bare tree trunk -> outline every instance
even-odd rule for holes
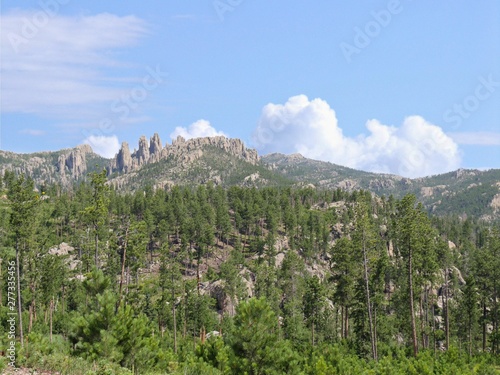
[[[315,325],[313,321],[312,323],[312,345],[314,348],[315,344]]]
[[[341,306],[340,328],[341,330],[341,338],[343,339],[345,338],[345,334],[344,321],[345,307],[343,306]]]
[[[183,292],[184,296],[183,307],[183,313],[184,317],[183,328],[183,338],[186,338],[187,334],[187,316],[186,312],[187,298],[186,289],[184,281],[183,282]]]
[[[23,332],[22,313],[21,297],[20,278],[20,270],[19,249],[19,242],[17,238],[16,241],[16,265],[17,283],[17,287],[18,307],[19,329],[21,347],[24,347],[24,336]]]
[[[424,350],[425,348],[425,340],[424,319],[424,315],[423,304],[424,294],[421,294],[420,297],[419,301],[420,319],[421,339],[421,349]]]
[[[349,329],[349,323],[348,308],[346,305],[345,307],[344,322],[344,326],[345,334],[344,338],[348,339]]]
[[[415,358],[418,353],[418,344],[416,326],[414,306],[413,280],[412,257],[412,251],[411,244],[409,248],[408,271],[409,295],[409,304],[411,319],[412,341],[413,347],[413,351]]]
[[[372,356],[374,360],[377,360],[375,338],[373,320],[372,315],[372,311],[370,299],[370,291],[369,284],[367,258],[365,240],[365,234],[363,228],[363,258],[364,276],[367,307],[369,320]]]
[[[3,285],[2,268],[2,259],[0,259],[0,307],[3,307]]]
[[[487,310],[486,306],[486,302],[487,301],[483,300],[483,314],[482,338],[482,349],[484,353],[486,350],[486,334],[487,330],[486,323]]]
[[[174,276],[173,269],[171,273],[172,291],[172,311],[173,315],[174,341],[174,353],[177,353],[177,333],[176,312],[176,308],[175,291]]]
[[[339,330],[339,321],[338,323],[339,313],[338,306],[336,307],[335,322],[335,331],[338,336]],[[342,329],[341,327],[341,331],[342,333]]]
[[[128,295],[129,290],[130,276],[130,268],[131,267],[127,266],[127,270],[126,273],[127,271],[126,280],[126,294]]]
[[[498,321],[498,310],[497,285],[496,278],[494,278],[494,282],[493,287],[494,285],[493,301],[494,307],[493,309],[495,313],[493,314],[494,318],[493,325],[493,330],[496,337],[498,337],[499,332]],[[498,338],[493,341],[492,346],[492,352],[494,355],[498,353],[498,348],[499,342]]]
[[[472,329],[470,321],[469,323],[469,327],[468,331],[469,335],[469,357],[473,356],[472,355]]]
[[[198,297],[200,294],[200,261],[201,257],[199,256],[198,255],[197,264],[197,291]]]
[[[52,343],[53,339],[53,315],[54,301],[53,296],[50,303],[49,320],[50,318],[50,326],[49,330],[50,334],[50,343]]]
[[[121,272],[120,282],[119,289],[119,299],[118,304],[120,304],[122,299],[122,290],[124,278],[125,269],[126,257],[126,253],[128,241],[128,239],[129,225],[128,225],[125,233],[124,250],[122,259]]]
[[[28,333],[30,333],[32,329],[33,324],[34,306],[34,301],[32,300],[29,307],[29,318]]]
[[[98,259],[98,239],[97,226],[95,229],[96,233],[95,234],[95,265],[97,269],[99,268]]]
[[[428,349],[429,347],[429,336],[428,332],[429,324],[429,290],[426,284],[424,293],[425,297],[425,319],[426,329],[427,331],[425,335],[425,341],[424,348]]]
[[[435,316],[435,310],[434,303],[432,309],[433,327],[433,344],[434,356],[436,356],[436,336],[435,331],[436,333]]]
[[[377,336],[377,318],[376,309],[373,309],[374,319],[373,325],[374,333],[375,352],[375,354],[378,359],[378,353]]]
[[[444,308],[445,306],[445,321],[446,341],[446,350],[449,350],[449,343],[450,339],[449,330],[449,318],[448,297],[448,267],[446,267],[445,272],[445,287],[444,291],[445,301]]]

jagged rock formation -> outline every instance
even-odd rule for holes
[[[89,145],[79,145],[68,153],[60,155],[58,159],[58,170],[61,175],[66,175],[67,171],[73,178],[77,179],[85,174],[87,170],[87,166],[86,155],[94,152]]]
[[[186,140],[180,135],[174,140],[171,145],[166,145],[163,149],[159,135],[155,133],[148,143],[146,137],[142,136],[139,140],[139,149],[130,155],[128,144],[124,142],[116,157],[112,161],[109,170],[110,173],[116,172],[121,173],[126,173],[137,170],[146,164],[154,163],[167,158],[172,157],[182,164],[191,163],[200,158],[203,154],[204,147],[215,147],[241,159],[255,166],[260,161],[257,152],[252,149],[247,149],[242,141],[238,139],[231,139],[221,136],[197,138]]]
[[[142,136],[139,140],[139,149],[134,151],[131,155],[128,142],[123,142],[119,151],[108,167],[108,173],[110,174],[114,172],[128,173],[138,169],[143,165],[147,163],[160,160],[160,158],[162,147],[159,135],[156,132],[150,140],[149,145],[145,136]]]
[[[129,147],[127,142],[123,142],[119,151],[115,159],[115,164],[117,169],[126,173],[132,170],[133,162],[133,160],[130,153]]]
[[[493,209],[495,213],[499,211],[500,211],[500,194],[496,194],[493,198],[493,199],[490,204],[490,205]]]
[[[156,132],[150,140],[149,153],[152,156],[150,157],[157,156],[154,161],[158,161],[161,154],[162,148],[162,144],[159,136]]]
[[[6,151],[0,151],[0,174],[4,174],[7,170],[19,174],[23,174],[32,177],[37,184],[48,183],[59,183],[65,187],[70,186],[75,182],[85,177],[88,172],[95,169],[95,165],[103,165],[105,159],[95,154],[89,145],[81,145],[71,149],[66,149],[54,152],[41,152],[30,154],[18,154]]]
[[[155,133],[149,140],[144,135],[139,139],[138,148],[132,152],[125,141],[116,156],[111,161],[96,155],[88,145],[52,152],[41,152],[30,154],[18,154],[0,150],[0,174],[7,170],[32,177],[37,185],[57,183],[67,188],[87,177],[89,173],[107,168],[110,183],[119,191],[134,191],[148,186],[163,189],[176,185],[196,185],[210,182],[216,185],[227,186],[235,185],[251,187],[278,186],[313,187],[321,189],[367,190],[379,196],[392,196],[399,198],[408,193],[414,193],[429,211],[436,215],[456,214],[462,218],[473,216],[487,221],[500,220],[500,170],[459,170],[435,176],[413,179],[393,175],[364,172],[326,162],[309,159],[299,154],[286,155],[276,153],[259,157],[255,150],[246,148],[240,139],[229,139],[222,136],[191,139],[187,140],[180,136],[163,147],[159,135]]]
[[[135,152],[132,154],[132,158],[137,160],[139,167],[149,161],[149,157],[150,155],[149,150],[149,146],[148,144],[145,136],[141,136],[139,140],[139,149]]]

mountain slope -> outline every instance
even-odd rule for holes
[[[291,155],[272,154],[261,157],[261,162],[267,163],[272,169],[286,178],[299,183],[311,184],[321,188],[340,188],[348,190],[365,189],[379,195],[394,195],[397,199],[409,193],[415,194],[428,210],[438,215],[453,214],[461,216],[472,216],[490,220],[500,218],[500,170],[494,169],[485,171],[460,169],[456,171],[438,175],[414,179],[405,178],[394,175],[370,173],[351,169],[330,163],[308,159],[297,154]]]
[[[455,214],[463,217],[470,216],[490,220],[500,220],[500,170],[460,170],[430,177],[411,179],[393,175],[364,172],[326,162],[309,159],[299,154],[286,155],[275,153],[260,157],[255,150],[247,148],[241,140],[222,137],[209,137],[184,140],[181,136],[163,148],[159,135],[155,134],[148,143],[146,137],[140,137],[138,149],[131,153],[128,144],[124,142],[117,155],[111,160],[100,157],[87,145],[55,152],[43,152],[31,154],[17,154],[0,150],[0,173],[9,170],[29,175],[40,185],[46,183],[59,183],[66,187],[84,179],[89,172],[107,168],[109,183],[120,191],[132,191],[149,186],[156,188],[167,188],[173,185],[197,185],[212,181],[215,185],[230,186],[234,185],[259,187],[270,186],[309,186],[320,189],[368,190],[378,195],[400,197],[413,192],[429,211],[439,215]]]
[[[41,152],[29,154],[21,154],[0,150],[0,172],[2,176],[7,171],[14,171],[15,173],[27,175],[34,179],[36,183],[40,185],[46,183],[60,183],[64,186],[69,186],[76,182],[85,179],[88,173],[97,170],[104,168],[110,161],[94,153],[90,146],[86,145],[81,145],[72,149],[68,149],[52,152]]]

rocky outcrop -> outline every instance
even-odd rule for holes
[[[94,153],[92,149],[89,145],[81,145],[71,149],[65,149],[53,152],[40,152],[32,154],[18,154],[11,152],[0,150],[0,174],[3,175],[7,171],[29,176],[34,179],[36,185],[56,183],[60,184],[64,187],[68,187],[74,184],[74,182],[84,178],[96,164],[101,164],[104,159]]]
[[[159,161],[161,157],[162,147],[161,139],[160,138],[157,132],[151,137],[150,141],[150,145],[149,148],[150,158],[155,162]]]
[[[162,151],[162,144],[159,135],[156,133],[150,138],[149,145],[145,136],[141,136],[139,140],[139,148],[131,154],[128,143],[127,142],[123,142],[119,151],[115,157],[111,162],[108,171],[109,175],[113,172],[128,173],[138,169],[145,164],[158,161],[161,159]]]
[[[203,151],[203,147],[211,146],[225,151],[228,153],[254,165],[258,163],[259,159],[256,150],[251,149],[247,149],[242,141],[238,139],[232,139],[221,136],[212,137],[194,138],[186,140],[180,136],[178,136],[171,146],[167,145],[164,150],[163,154],[166,156],[172,155],[176,157],[181,157],[191,153],[195,153],[199,150]],[[198,152],[200,157],[203,154]]]
[[[500,194],[496,194],[492,200],[490,204],[490,205],[493,209],[495,213],[498,211],[500,211]]]
[[[442,194],[446,193],[446,185],[436,185],[438,186],[429,187],[425,186],[420,188],[420,195],[424,198],[432,197],[433,196],[437,194]]]
[[[84,175],[87,170],[87,166],[86,155],[94,152],[89,145],[80,145],[70,151],[69,153],[61,154],[58,159],[58,171],[63,175],[69,173],[69,175],[76,179],[77,179]]]
[[[242,141],[238,139],[230,139],[222,136],[198,138],[186,140],[181,136],[179,136],[163,149],[159,135],[155,133],[148,143],[144,135],[139,140],[139,149],[129,156],[128,145],[124,142],[119,152],[115,158],[111,163],[110,172],[114,172],[127,173],[138,169],[144,165],[149,163],[153,163],[171,157],[175,158],[180,165],[194,162],[202,156],[206,147],[215,147],[254,165],[258,163],[259,159],[257,152],[252,149],[247,149]]]
[[[116,167],[117,169],[126,173],[132,170],[133,166],[133,160],[130,152],[129,147],[127,142],[123,142],[119,151],[115,159]]]
[[[357,181],[352,179],[346,179],[341,181],[336,184],[336,187],[342,189],[342,190],[351,191],[359,189],[359,186]]]
[[[395,185],[395,184],[394,180],[390,178],[385,178],[387,179],[374,179],[369,182],[369,188],[372,190],[378,191],[384,189],[394,189]]]
[[[72,271],[76,269],[81,263],[78,256],[74,252],[75,248],[64,242],[49,249],[48,254],[54,256],[63,257],[66,265]]]
[[[162,147],[161,141],[159,136],[156,132],[150,140],[150,145],[149,149],[150,155],[155,155],[153,154],[161,153]]]
[[[132,154],[132,158],[136,159],[139,166],[141,166],[147,162],[149,161],[150,154],[149,150],[149,146],[147,142],[147,140],[145,136],[141,136],[139,140],[139,149],[135,152]]]

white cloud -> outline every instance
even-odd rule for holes
[[[46,132],[42,130],[38,129],[23,129],[18,133],[33,136],[41,136],[46,134]]]
[[[214,127],[211,126],[209,121],[201,119],[192,124],[188,127],[176,127],[174,131],[169,135],[172,140],[176,138],[180,135],[187,140],[188,139],[202,137],[225,136],[227,135],[221,131],[217,131]]]
[[[114,53],[118,49],[136,44],[141,37],[147,33],[147,26],[144,21],[134,16],[119,16],[107,13],[90,16],[81,16],[71,17],[58,14],[56,10],[46,11],[41,8],[30,11],[11,11],[0,16],[0,47],[2,51],[2,63],[0,72],[2,76],[2,112],[32,113],[44,116],[72,118],[94,110],[96,106],[109,105],[126,91],[127,82],[140,80],[140,76],[132,77],[129,66],[119,62]]]
[[[470,145],[495,146],[500,146],[500,133],[490,132],[453,132],[448,134],[455,142],[459,144]]]
[[[91,135],[82,142],[91,146],[94,152],[105,158],[112,158],[116,155],[120,148],[120,144],[118,139],[116,135],[110,136],[97,136]]]
[[[269,104],[264,107],[253,138],[256,147],[263,153],[272,152],[294,153],[298,152],[310,158],[328,161],[353,168],[376,172],[391,173],[409,177],[425,176],[445,172],[458,168],[460,164],[460,156],[457,144],[437,126],[429,123],[419,116],[408,116],[399,128],[382,124],[376,120],[368,120],[366,125],[369,135],[361,134],[354,138],[345,136],[338,123],[335,112],[326,101],[319,99],[309,100],[304,94],[290,98],[285,104]]]

